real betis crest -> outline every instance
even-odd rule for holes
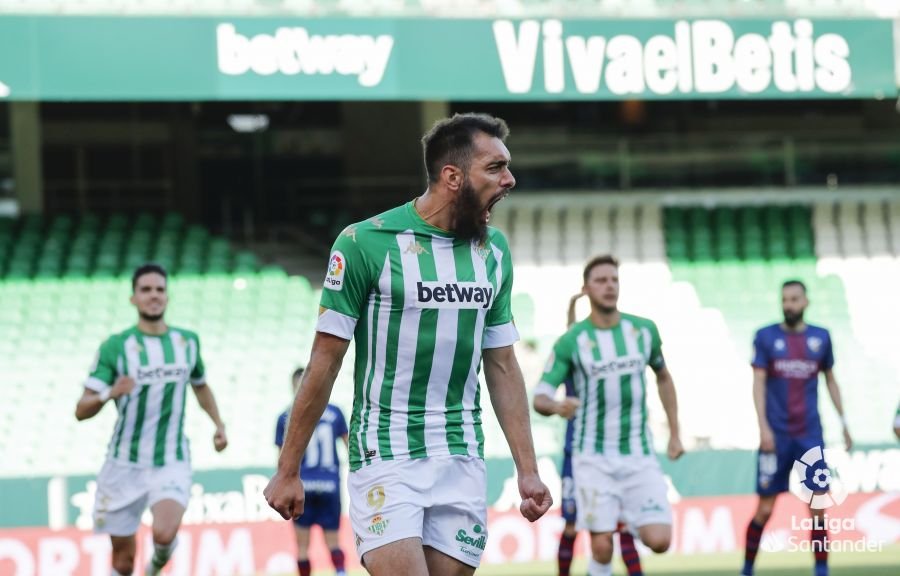
[[[474,248],[475,252],[482,260],[486,261],[491,252],[489,247],[483,243],[478,245]]]
[[[389,524],[389,520],[382,515],[378,514],[372,518],[370,525],[367,529],[371,533],[377,536],[382,536]]]

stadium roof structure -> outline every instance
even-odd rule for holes
[[[0,14],[107,15],[138,16],[144,15],[191,16],[249,16],[479,18],[503,17],[616,18],[787,17],[861,17],[900,18],[900,0],[0,0]]]

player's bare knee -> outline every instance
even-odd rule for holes
[[[134,567],[134,554],[129,552],[121,552],[113,555],[112,564],[114,569],[120,574],[124,576],[129,576],[133,573]]]
[[[153,527],[153,543],[160,546],[170,546],[177,536],[178,526],[172,527]]]
[[[668,550],[671,544],[671,537],[665,536],[660,536],[648,540],[643,543],[655,553],[659,554],[664,553]]]
[[[639,529],[639,535],[641,542],[655,553],[663,553],[667,551],[671,544],[672,532],[670,526],[660,524],[658,525],[647,525]]]
[[[611,533],[601,533],[597,534],[592,534],[591,543],[592,555],[596,561],[605,564],[611,563],[613,552],[613,541]]]

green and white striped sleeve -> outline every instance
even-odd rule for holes
[[[102,392],[110,388],[113,384],[118,374],[118,365],[119,348],[116,337],[110,337],[103,343],[98,351],[88,377],[84,384],[85,388],[98,392]]]
[[[341,234],[335,242],[332,249],[320,302],[320,312],[316,327],[317,331],[331,334],[347,340],[352,339],[357,322],[360,317],[371,286],[372,280],[366,256],[357,242],[356,237]]]

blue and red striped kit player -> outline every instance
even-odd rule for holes
[[[809,303],[805,284],[792,279],[782,285],[782,301],[784,322],[765,327],[756,332],[752,364],[754,375],[753,391],[760,429],[760,448],[758,458],[757,490],[759,501],[756,512],[747,529],[744,567],[741,575],[751,576],[764,527],[771,515],[777,496],[788,490],[791,470],[809,451],[818,449],[817,455],[824,449],[823,433],[818,408],[818,392],[819,374],[824,374],[829,394],[842,422],[845,445],[848,451],[853,445],[847,426],[839,388],[833,372],[834,358],[831,338],[827,329],[804,323],[804,313]],[[817,520],[811,534],[811,545],[815,559],[815,576],[828,576],[827,533],[821,520],[825,511],[812,506],[811,513]],[[809,477],[801,479],[812,493],[827,492],[828,483],[814,482],[815,471],[828,468],[823,459],[821,465],[807,467]]]

